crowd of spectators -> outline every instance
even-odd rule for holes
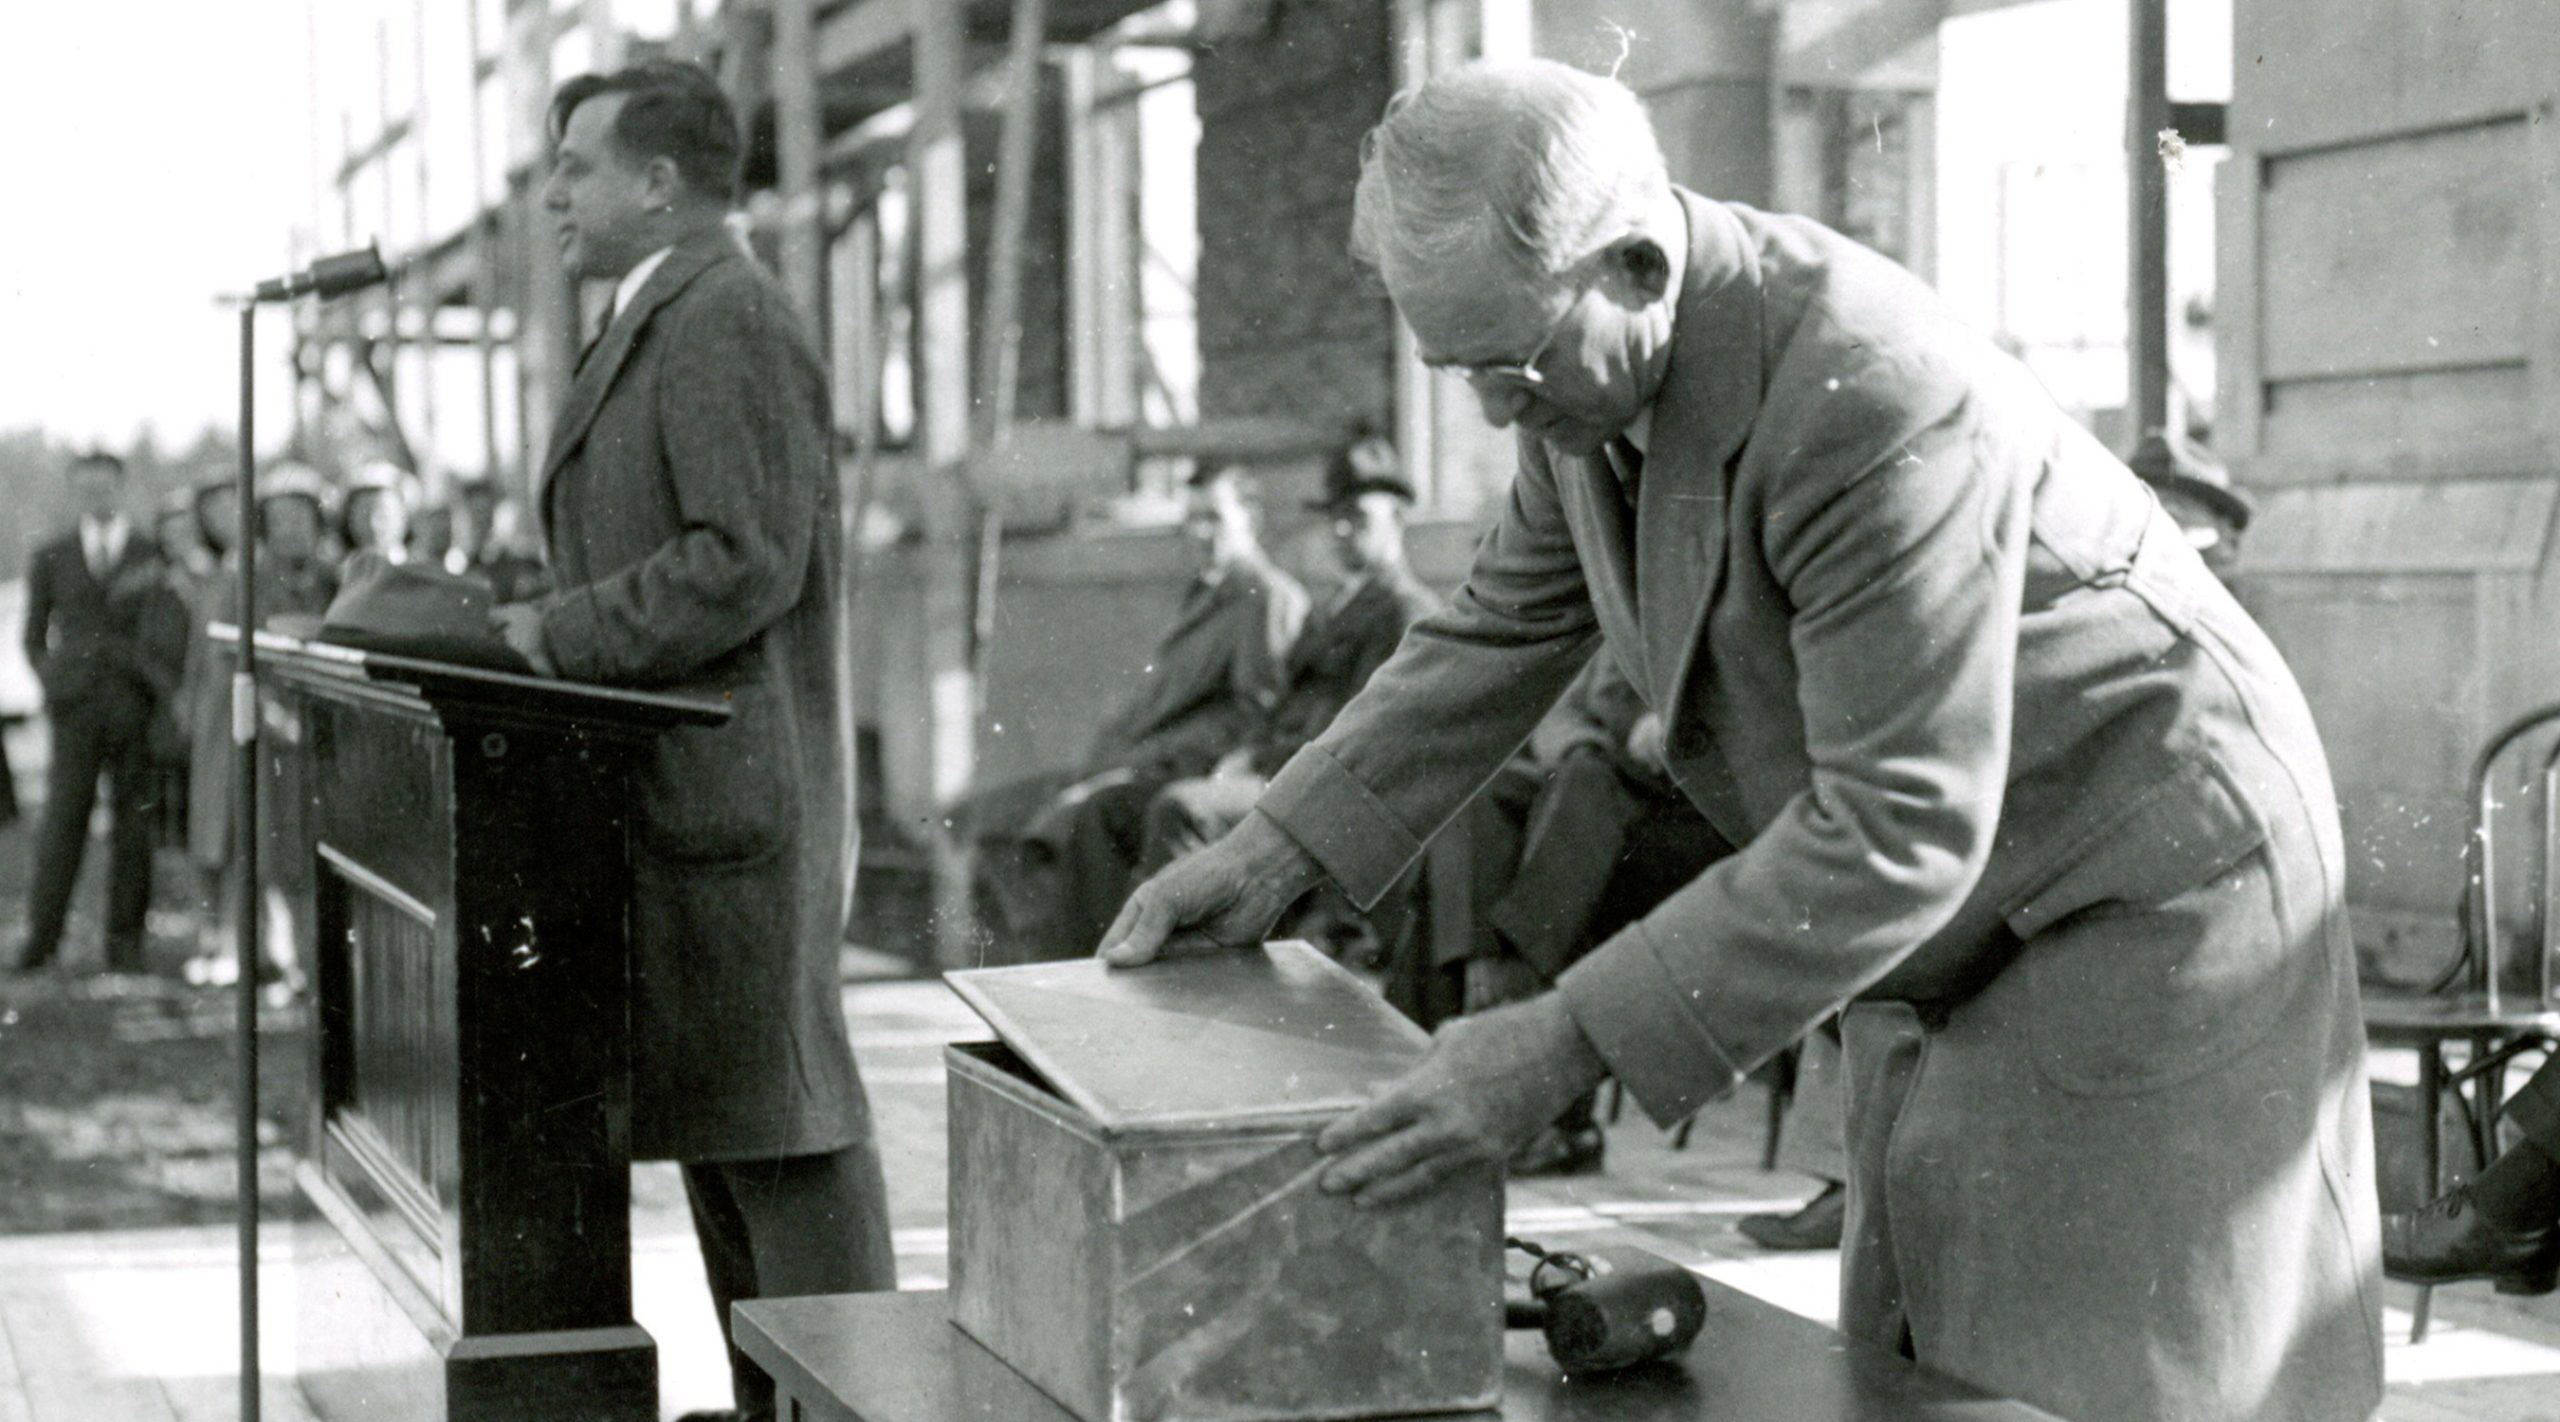
[[[54,966],[99,784],[105,782],[111,824],[105,967],[112,972],[142,972],[152,848],[183,853],[191,873],[194,941],[182,975],[198,985],[236,982],[239,958],[231,930],[245,877],[233,834],[236,768],[230,729],[231,649],[212,629],[240,621],[239,546],[243,525],[236,487],[227,477],[173,492],[143,518],[128,508],[122,461],[90,453],[71,460],[70,476],[80,508],[77,526],[37,551],[23,638],[29,662],[44,684],[53,751],[31,880],[29,930],[11,965],[22,974]],[[530,549],[520,505],[487,480],[454,481],[441,497],[404,469],[377,463],[335,482],[299,463],[280,461],[260,473],[250,534],[257,540],[251,622],[314,625],[337,592],[341,566],[358,554],[427,566],[488,584],[500,600],[520,600],[543,591],[543,564]],[[283,995],[299,989],[288,929],[271,931],[258,971]]]

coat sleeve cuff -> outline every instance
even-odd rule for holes
[[[600,682],[610,679],[603,655],[604,629],[591,588],[579,588],[556,594],[543,602],[541,629],[546,651],[558,675],[565,679]]]
[[[1706,1028],[1691,1007],[1698,990],[1683,987],[1667,968],[1639,923],[1624,931],[1566,971],[1558,980],[1558,990],[1573,1020],[1619,1081],[1658,1126],[1670,1127],[1736,1086],[1744,1075],[1729,1052]]]
[[[1383,803],[1320,744],[1310,745],[1291,758],[1260,799],[1258,808],[1303,848],[1356,905],[1366,912],[1392,888],[1425,846]]]

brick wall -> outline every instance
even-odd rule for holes
[[[1389,6],[1376,0],[1280,0],[1264,33],[1225,42],[1198,58],[1193,77],[1203,133],[1198,151],[1200,408],[1206,418],[1258,415],[1393,427],[1393,312],[1377,284],[1346,252],[1360,139],[1381,113],[1394,85]]]

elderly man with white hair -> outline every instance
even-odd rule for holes
[[[1322,1135],[1328,1187],[1382,1208],[1506,1151],[1607,1073],[1663,1123],[1690,1113],[1842,1007],[1852,1115],[1842,1326],[1967,1381],[2077,1419],[2346,1419],[2370,1415],[2382,1384],[2376,1222],[2360,1022],[2333,794],[2311,718],[2282,660],[2127,470],[1905,271],[1812,222],[1708,200],[1673,187],[1640,105],[1623,86],[1550,63],[1470,66],[1435,79],[1393,106],[1364,151],[1353,231],[1429,363],[1467,379],[1492,421],[1519,429],[1516,482],[1451,609],[1426,622],[1234,831],[1143,885],[1104,943],[1115,964],[1256,940],[1295,896],[1327,875],[1359,901],[1377,896],[1521,739],[1602,639],[1665,723],[1668,770],[1737,851],[1579,962],[1547,996],[1448,1026],[1416,1072]]]

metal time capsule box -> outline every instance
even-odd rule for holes
[[[1113,970],[1094,960],[955,972],[949,980],[1002,1040],[948,1048],[951,1301],[956,1324],[1086,1422],[1269,1422],[1474,1410],[1497,1402],[1502,1361],[1502,1184],[1498,1170],[1470,1173],[1402,1206],[1367,1210],[1319,1190],[1315,1134],[1421,1060],[1429,1039],[1351,975],[1302,942]]]

